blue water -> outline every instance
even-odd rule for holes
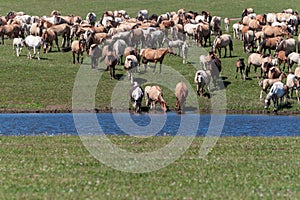
[[[235,115],[217,116],[193,114],[178,115],[174,113],[162,114],[145,114],[137,115],[125,113],[112,114],[106,113],[93,115],[89,114],[81,114],[77,115],[76,126],[73,118],[73,114],[0,114],[0,135],[5,135],[9,136],[16,135],[67,135],[90,134],[111,134],[143,136],[162,135],[189,135],[206,136],[212,133],[221,136],[300,136],[300,116],[280,116],[258,115]],[[92,118],[96,116],[97,123],[95,123],[88,117]],[[222,119],[224,116],[225,122],[223,126]]]

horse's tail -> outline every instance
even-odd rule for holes
[[[230,39],[229,44],[230,51],[233,51],[233,43],[232,39]]]

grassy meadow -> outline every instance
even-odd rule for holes
[[[296,199],[300,196],[299,173],[299,164],[300,142],[299,138],[289,137],[272,138],[250,137],[223,137],[219,139],[217,144],[204,159],[199,157],[199,147],[203,141],[203,137],[196,138],[188,150],[175,162],[160,170],[148,173],[129,173],[118,171],[108,167],[97,160],[84,148],[78,136],[59,136],[53,137],[41,136],[39,137],[0,137],[0,145],[1,159],[0,164],[0,199],[7,199]],[[123,148],[132,152],[153,151],[170,142],[173,137],[152,137],[141,141],[137,138],[120,137],[113,136],[109,138],[114,144],[119,145]]]
[[[297,199],[300,195],[299,175],[300,151],[300,139],[295,137],[221,137],[205,158],[199,158],[199,150],[204,138],[198,136],[182,157],[166,167],[150,173],[128,173],[111,169],[94,158],[83,145],[78,136],[60,136],[12,137],[0,136],[0,199]],[[13,51],[11,40],[5,39],[5,45],[0,45],[0,82],[1,86],[0,101],[0,112],[34,112],[38,111],[51,112],[68,112],[72,110],[72,93],[76,75],[81,66],[72,64],[71,52],[56,52],[56,46],[53,53],[41,54],[41,60],[27,60],[27,50],[23,49],[22,56],[17,58]],[[60,10],[63,15],[74,14],[85,17],[88,12],[95,12],[99,17],[105,10],[125,9],[133,18],[139,9],[148,9],[150,14],[155,13],[159,14],[169,11],[176,11],[180,8],[197,11],[208,10],[214,15],[233,18],[240,18],[243,8],[252,7],[256,13],[277,12],[290,7],[300,11],[299,3],[295,1],[250,0],[244,1],[239,0],[213,1],[208,0],[183,2],[166,0],[162,2],[157,0],[147,1],[128,0],[94,1],[38,1],[34,0],[12,1],[0,1],[0,15],[4,15],[12,10],[40,16],[47,15],[54,9]],[[235,79],[235,61],[242,56],[247,60],[248,54],[242,52],[242,41],[234,40],[234,58],[221,58],[223,68],[222,75],[226,88],[227,109],[233,112],[263,112],[263,102],[259,100],[259,92],[258,79],[254,78],[253,67],[250,73],[251,80]],[[122,148],[132,152],[143,152],[154,151],[170,142],[172,137],[161,137],[139,138],[124,136],[108,136],[111,141]],[[103,72],[104,66],[98,71],[90,69],[88,57],[82,66],[94,77],[102,75],[96,89],[95,105],[98,110],[111,110],[111,98],[114,86],[122,80],[109,80],[109,72]],[[181,74],[194,86],[193,82],[196,63],[182,65],[182,58],[170,55],[165,58],[164,65],[170,67]],[[171,89],[164,88],[164,97],[171,109],[175,109],[175,97]],[[280,112],[289,113],[299,112],[300,106],[295,100],[289,100],[289,105]],[[210,109],[210,100],[206,97],[198,97],[199,108],[205,110]],[[126,74],[122,66],[117,66],[116,75]],[[168,75],[164,73],[155,77]]]
[[[56,46],[53,52],[41,55],[42,60],[28,60],[26,56],[28,50],[23,48],[22,57],[16,57],[12,49],[12,40],[5,39],[5,45],[0,45],[1,61],[0,76],[2,91],[0,95],[0,110],[3,112],[19,112],[23,111],[32,112],[38,111],[51,112],[56,111],[67,112],[72,110],[72,94],[75,78],[80,66],[72,64],[72,56],[71,52],[56,52]],[[134,17],[139,9],[148,9],[150,14],[155,13],[159,14],[169,11],[176,11],[180,8],[201,12],[203,10],[209,10],[213,15],[217,15],[223,17],[236,18],[241,16],[241,11],[246,7],[253,7],[256,13],[277,12],[290,7],[298,11],[297,3],[291,5],[291,2],[281,1],[281,3],[275,4],[271,1],[253,1],[249,2],[239,1],[226,1],[218,2],[203,1],[200,3],[195,1],[183,2],[165,1],[164,6],[158,1],[148,1],[144,2],[136,1],[113,1],[109,3],[102,1],[66,2],[67,6],[62,5],[62,1],[51,1],[50,6],[48,1],[23,1],[19,3],[13,2],[1,2],[0,14],[4,15],[12,10],[17,11],[23,11],[31,15],[39,15],[37,16],[49,15],[52,10],[57,9],[64,15],[72,14],[79,15],[85,18],[87,13],[93,11],[100,17],[105,10],[125,9],[131,17]],[[253,68],[251,69],[250,76],[252,80],[243,81],[239,79],[235,79],[235,63],[238,57],[243,57],[247,61],[248,54],[242,53],[242,41],[234,40],[234,50],[232,58],[222,58],[222,76],[226,89],[227,109],[235,112],[250,111],[263,111],[263,102],[259,100],[259,91],[258,80],[254,77]],[[95,107],[99,110],[107,110],[111,109],[111,95],[114,87],[119,80],[109,81],[109,72],[104,72],[98,84],[95,99]],[[195,92],[195,86],[193,82],[194,73],[199,65],[195,60],[186,65],[182,65],[182,57],[167,55],[163,64],[171,67],[183,75],[185,79],[189,81]],[[171,109],[175,109],[175,98],[172,89],[164,88],[164,97]],[[298,112],[300,108],[298,104],[295,100],[289,100],[289,107],[283,108],[287,112]],[[206,109],[210,107],[210,100],[206,97],[199,97],[199,109]],[[116,74],[120,76],[126,73],[121,66],[117,66]],[[99,75],[105,68],[102,63],[99,71],[92,72]],[[89,69],[90,60],[86,57],[84,66]],[[236,21],[231,21],[230,30],[232,25]],[[211,47],[207,47],[205,50],[210,51]],[[160,75],[166,77],[167,73]],[[190,47],[190,52],[195,50]],[[194,56],[198,60],[198,54]],[[33,4],[37,6],[32,7]]]

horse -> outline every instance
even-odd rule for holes
[[[150,109],[154,109],[156,108],[156,104],[159,103],[161,107],[161,108],[165,113],[168,110],[167,105],[164,99],[163,100],[163,95],[162,91],[160,87],[156,85],[152,86],[146,86],[145,89],[145,96],[146,106],[150,106]]]
[[[141,50],[141,56],[142,62],[144,65],[146,71],[148,62],[154,62],[155,64],[153,71],[154,74],[156,67],[156,63],[159,62],[160,64],[160,73],[162,72],[162,68],[161,70],[163,60],[165,56],[169,51],[169,48],[163,48],[155,49],[148,48]]]
[[[211,74],[210,70],[199,70],[195,73],[194,82],[196,83],[196,87],[197,93],[199,96],[203,96],[204,94],[204,87],[206,86],[208,91],[209,91],[209,87],[211,78]]]
[[[245,80],[246,78],[244,73],[245,67],[244,58],[239,58],[236,63],[236,74],[235,78],[237,78],[238,71],[240,71],[241,78]]]
[[[300,99],[299,98],[298,92],[300,77],[299,77],[294,74],[290,73],[291,74],[288,74],[286,81],[286,85],[289,91],[290,88],[291,90],[290,94],[291,93],[290,97],[292,98],[293,90],[297,91],[296,92],[296,96],[298,103]],[[289,92],[288,93],[289,95]]]
[[[33,47],[34,55],[33,54],[34,58],[37,53],[37,59],[40,60],[40,50],[42,43],[43,45],[42,38],[39,36],[28,35],[24,40],[24,43],[27,48],[28,48],[28,52],[27,57],[30,59],[32,59],[31,50]]]
[[[211,75],[214,85],[215,86],[216,86],[218,79],[219,81],[219,76],[222,69],[221,60],[216,56],[218,55],[212,52],[210,52],[208,56],[208,62],[207,64],[209,72],[210,70]]]
[[[0,36],[2,39],[2,43],[4,46],[4,35],[7,35],[10,39],[15,38],[20,36],[21,26],[18,24],[8,24],[6,25],[0,26]]]
[[[219,35],[221,31],[221,17],[217,16],[213,16],[211,21],[210,24],[211,30],[213,30],[214,35]]]
[[[164,34],[163,31],[159,30],[154,30],[156,31],[152,31],[145,35],[145,39],[146,45],[148,48],[156,48],[158,44],[159,49],[160,47],[161,49],[163,43],[162,43],[164,38]]]
[[[86,19],[89,23],[90,24],[93,26],[94,26],[97,19],[97,17],[95,13],[91,12],[90,12],[86,15]]]
[[[268,76],[267,75],[267,73],[272,64],[272,60],[271,56],[267,54],[268,55],[262,55],[258,53],[251,53],[248,58],[248,62],[246,70],[246,77],[248,77],[250,70],[251,65],[254,65],[255,69],[254,71],[258,79],[257,72],[257,68],[260,67],[261,67],[261,77],[263,77],[263,73],[264,73],[264,77]]]
[[[173,48],[178,48],[178,53],[179,57],[181,55],[181,51],[184,41],[177,39],[179,40],[170,40],[169,38],[165,37],[163,40],[163,44],[166,43],[168,47],[172,49]]]
[[[255,47],[254,36],[255,38],[254,32],[253,30],[249,30],[244,34],[243,38],[244,44],[244,51],[245,53],[250,51],[250,48],[252,48],[252,52],[254,52],[254,45]]]
[[[199,46],[203,46],[203,38],[204,40],[204,47],[206,47],[207,41],[207,40],[209,41],[209,45],[211,45],[211,41],[210,34],[211,36],[211,31],[208,24],[200,23],[198,27],[197,34],[197,39]]]
[[[276,113],[277,112],[278,104],[278,99],[280,99],[280,106],[282,103],[282,97],[284,97],[284,102],[286,102],[287,91],[287,87],[280,81],[278,81],[274,83],[271,88],[265,99],[265,104],[264,109],[268,109],[270,105],[272,99],[274,107],[273,111]]]
[[[271,54],[271,50],[276,50],[278,46],[283,39],[282,37],[275,37],[271,38],[267,38],[262,41],[259,45],[257,49],[257,53],[262,53],[262,49],[264,54],[266,53],[266,49],[268,49],[269,53],[270,54]]]
[[[137,57],[134,55],[129,55],[125,57],[124,68],[124,69],[128,71],[128,76],[131,83],[133,83],[133,72],[139,67],[139,63]]]
[[[134,47],[138,48],[138,45],[141,44],[141,48],[144,48],[145,38],[143,30],[141,28],[137,28],[130,31],[130,40],[132,44],[132,46],[136,46]]]
[[[40,31],[42,31],[44,29],[51,29],[55,32],[57,36],[62,36],[62,48],[64,48],[67,40],[67,44],[68,48],[70,46],[71,34],[71,28],[68,24],[64,23],[65,24],[60,24],[56,25],[45,20],[41,19],[39,23]]]
[[[58,43],[58,38],[55,32],[51,29],[44,29],[41,37],[42,37],[44,53],[48,52],[47,51],[48,44],[49,42],[50,46],[49,52],[53,51],[52,50],[53,45],[53,41],[55,41],[58,51],[60,51],[60,49]]]
[[[133,82],[130,87],[129,93],[130,99],[132,103],[133,108],[135,108],[135,112],[140,113],[138,112],[142,112],[141,111],[142,100],[144,96],[144,92],[142,88],[137,82]]]
[[[225,56],[226,58],[227,52],[227,47],[229,44],[230,56],[231,57],[232,57],[232,53],[231,53],[233,50],[233,42],[231,36],[228,34],[222,34],[224,35],[216,36],[216,37],[213,43],[212,50],[212,52],[216,53],[216,49],[218,49],[219,57],[221,57],[221,48],[224,48],[225,50],[224,58]]]
[[[140,20],[138,21],[143,21],[148,19],[148,10],[144,9],[143,10],[139,10],[136,16],[136,19]]]
[[[102,53],[102,49],[98,46],[100,45],[94,44],[92,44],[89,49],[88,54],[91,58],[91,67],[92,69],[96,69],[98,66],[98,59],[101,57]]]
[[[177,111],[181,112],[182,111],[186,101],[186,99],[188,95],[188,89],[185,83],[181,81],[182,82],[177,83],[176,87],[175,88],[176,104]]]
[[[17,57],[19,57],[21,53],[22,49],[22,48],[24,45],[24,40],[21,38],[14,38],[13,41],[13,49],[16,49],[16,53]]]
[[[283,61],[283,71],[285,70],[285,66],[287,62],[287,59],[286,52],[282,50],[281,50],[277,52],[276,51],[274,57],[277,58],[278,64],[279,69]]]
[[[288,67],[288,71],[291,72],[292,70],[292,68],[295,63],[299,64],[300,54],[295,52],[293,52],[289,54],[287,58]]]
[[[296,52],[296,42],[294,38],[291,38],[283,40],[277,45],[279,46],[277,46],[275,51],[277,52],[281,50],[283,50],[287,53],[285,54],[289,54],[293,52]]]
[[[113,51],[115,52],[118,62],[118,64],[122,64],[122,59],[125,49],[127,46],[125,41],[121,39],[116,39],[118,40],[114,40],[113,43]]]
[[[224,18],[225,30],[228,34],[229,32],[230,19],[228,18]]]
[[[75,64],[75,54],[77,54],[77,63],[79,63],[79,61],[82,65],[83,61],[83,54],[85,50],[86,46],[86,41],[83,37],[82,35],[80,39],[81,40],[74,40],[71,45],[71,47],[73,58],[73,64]],[[81,56],[81,60],[80,62],[80,58]]]
[[[110,71],[110,78],[111,80],[116,78],[115,73],[115,66],[117,65],[118,61],[116,53],[113,51],[113,47],[110,45],[106,47],[108,48],[106,49],[103,48],[102,55],[103,56],[100,61],[101,63],[104,60],[108,70]]]

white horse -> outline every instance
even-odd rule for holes
[[[278,107],[278,99],[280,99],[280,106],[282,103],[282,97],[284,97],[284,101],[286,102],[286,96],[287,90],[283,83],[280,81],[278,81],[273,84],[265,100],[265,104],[264,108],[267,109],[269,108],[271,101],[271,100],[273,101],[274,109],[273,111],[276,112]]]
[[[182,47],[184,43],[184,41],[177,39],[179,40],[170,40],[170,39],[165,37],[163,40],[163,43],[166,43],[169,48],[178,48],[178,54],[180,57],[181,53]]]
[[[22,49],[22,48],[24,45],[24,40],[21,38],[14,38],[13,41],[13,49],[17,50],[16,51],[17,58],[18,57],[19,57],[21,53]]]
[[[289,68],[289,72],[291,71],[293,66],[295,63],[299,64],[299,61],[300,57],[299,53],[293,52],[289,54],[287,58],[288,68]]]
[[[198,70],[195,74],[194,81],[196,84],[197,89],[197,93],[199,96],[203,96],[204,94],[204,87],[206,86],[208,91],[209,91],[209,87],[211,78],[211,74],[209,70]]]
[[[135,112],[140,112],[141,110],[142,98],[143,100],[144,92],[140,85],[136,82],[133,82],[131,85],[129,93],[131,101],[132,101],[132,104],[135,109]]]
[[[139,10],[137,14],[136,19],[140,20],[141,21],[147,20],[148,18],[148,10],[144,9],[143,10]]]
[[[34,52],[34,57],[37,53],[37,57],[39,61],[40,59],[40,50],[43,43],[42,38],[39,36],[28,35],[25,39],[25,41],[24,39],[25,45],[28,49],[28,58],[31,59],[32,59],[31,51],[32,47]]]
[[[86,17],[86,21],[87,20],[89,24],[94,25],[95,25],[95,23],[97,19],[97,17],[95,13],[93,12],[89,12]]]
[[[277,52],[281,50],[283,50],[287,53],[285,54],[289,54],[293,52],[296,52],[296,40],[293,38],[288,38],[290,39],[283,40],[280,42],[276,49],[276,53]]]
[[[224,18],[225,29],[228,34],[229,32],[230,19],[228,18]]]
[[[119,40],[114,41],[113,46],[113,50],[115,53],[117,57],[119,65],[120,64],[122,63],[122,59],[124,52],[124,51],[127,46],[125,41],[121,39],[117,39]]]
[[[188,49],[189,49],[187,42],[184,42],[182,46],[182,50],[183,64],[187,64]]]
[[[157,44],[159,49],[160,48],[163,46],[164,32],[160,30],[154,30],[156,31],[151,31],[150,33],[145,36],[146,47],[153,48],[157,48]]]
[[[133,73],[136,72],[138,67],[139,67],[139,63],[135,55],[129,55],[125,57],[124,67],[127,71],[128,69],[128,77],[131,83],[133,83]]]

